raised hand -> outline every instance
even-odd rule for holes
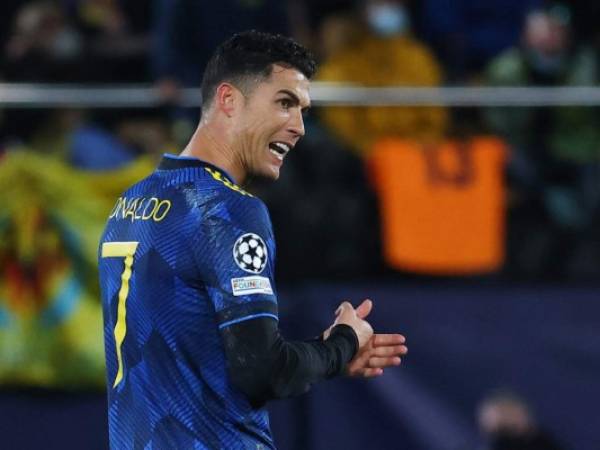
[[[366,345],[360,348],[357,354],[347,366],[347,374],[351,376],[360,377],[375,377],[383,374],[383,369],[387,367],[400,365],[402,356],[409,352],[405,344],[406,340],[405,337],[399,334],[374,334]],[[357,315],[362,319],[366,318],[372,309],[372,302],[369,300],[364,300],[356,309]]]
[[[405,337],[399,334],[374,334],[365,346],[360,348],[357,354],[347,366],[347,374],[351,376],[368,378],[382,375],[385,367],[398,366],[401,362],[401,356],[406,354],[408,350],[405,344]]]
[[[326,340],[332,327],[341,324],[347,325],[353,328],[357,336],[359,343],[359,349],[367,345],[373,335],[373,330],[370,324],[363,319],[369,312],[372,307],[364,302],[371,303],[370,300],[366,300],[355,310],[350,303],[346,301],[341,304],[336,311],[336,319],[333,324],[323,335]]]

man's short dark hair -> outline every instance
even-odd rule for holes
[[[244,95],[248,94],[257,83],[268,78],[271,74],[274,63],[297,70],[310,79],[314,75],[316,64],[314,58],[307,49],[289,37],[251,30],[235,34],[217,48],[207,65],[204,73],[201,87],[202,103],[203,108],[208,107],[213,100],[217,86],[223,82],[229,82],[242,91]]]

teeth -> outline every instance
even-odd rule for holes
[[[275,156],[281,161],[283,161],[284,157],[284,155],[279,153],[276,151],[272,149],[269,149],[271,153]]]
[[[274,155],[282,162],[284,158],[287,153],[291,150],[291,146],[285,143],[281,142],[274,142],[270,144],[269,143],[269,148],[270,152]]]
[[[290,147],[286,144],[278,142],[276,142],[275,145],[285,153],[287,153],[290,149]]]

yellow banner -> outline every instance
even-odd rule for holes
[[[141,159],[124,169],[108,172],[84,172],[74,169],[56,158],[22,150],[10,152],[0,161],[0,385],[57,387],[70,389],[105,386],[101,304],[99,298],[97,267],[98,242],[106,220],[115,201],[123,190],[152,171],[155,164],[148,159]]]

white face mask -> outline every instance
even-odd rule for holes
[[[378,35],[385,37],[403,34],[409,29],[409,18],[405,8],[401,5],[392,3],[384,3],[367,7],[367,18],[370,28]]]

